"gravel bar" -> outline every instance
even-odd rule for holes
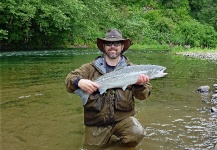
[[[217,52],[177,52],[176,54],[185,56],[186,57],[193,57],[203,59],[215,61],[217,61]]]

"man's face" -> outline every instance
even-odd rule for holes
[[[104,45],[105,54],[111,59],[115,59],[119,57],[121,54],[122,49],[123,51],[124,46],[121,41],[116,41],[112,42],[106,42]]]

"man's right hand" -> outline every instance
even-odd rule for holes
[[[97,90],[99,87],[99,85],[92,81],[87,79],[80,79],[80,81],[78,83],[78,87],[87,92],[90,94],[91,94],[96,91],[97,91]]]

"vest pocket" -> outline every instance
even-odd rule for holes
[[[98,94],[92,94],[90,95],[88,100],[86,104],[85,106],[84,104],[84,109],[87,110],[96,111],[100,111],[102,109],[103,101],[102,96],[104,95],[101,95],[97,93]]]
[[[120,90],[116,90],[116,94],[115,107],[117,110],[126,111],[132,111],[130,110],[134,109],[134,101],[133,97],[132,90],[125,89],[127,90],[124,91]]]

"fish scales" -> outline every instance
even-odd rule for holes
[[[135,84],[138,80],[139,75],[143,74],[147,75],[150,79],[160,78],[165,76],[168,73],[164,73],[164,70],[166,70],[166,67],[155,65],[137,65],[133,66],[128,66],[121,68],[115,70],[109,73],[107,73],[101,76],[97,79],[98,80],[93,81],[99,85],[99,89],[100,94],[103,94],[107,89],[114,88],[122,88],[122,90],[125,90],[128,85]],[[84,105],[85,105],[89,96],[90,95],[86,92],[80,89],[77,89],[74,93],[79,95],[81,98]]]

